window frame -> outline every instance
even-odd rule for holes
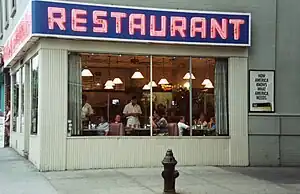
[[[11,13],[10,17],[13,18],[15,16],[17,9],[17,4],[16,6],[17,2],[16,0],[11,0]]]
[[[3,0],[0,0],[0,13],[3,13],[1,14],[0,15],[0,40],[3,39],[3,33],[4,29],[3,26],[4,22],[2,21],[4,21],[3,12]]]
[[[8,13],[9,8],[8,4],[8,0],[5,0],[5,3],[4,10],[5,8],[4,13],[4,18],[5,24],[4,25],[4,29],[7,30],[9,26],[9,11]]]
[[[39,84],[39,57],[37,52],[36,54],[32,56],[29,62],[29,66],[30,72],[29,70],[30,90],[30,123],[30,135],[38,135],[38,110],[37,110],[36,119],[36,129],[34,132],[33,128],[33,124],[32,119],[33,121],[32,112],[34,111],[33,108],[33,82],[32,78],[33,72],[33,61],[36,57],[37,63],[37,67],[38,77],[38,81],[37,79],[38,84],[37,87]],[[37,100],[38,98],[38,94],[39,92],[37,90]],[[37,101],[37,109],[38,109],[38,99]]]
[[[226,126],[227,133],[225,134],[217,134],[219,130],[216,130],[216,134],[212,136],[219,136],[217,135],[225,136],[229,136],[230,132],[229,125],[229,117],[228,108],[229,101],[228,103],[229,98],[228,93],[228,72],[229,58],[225,56],[226,62],[227,60],[226,82],[225,82],[227,86],[226,85],[227,90],[226,95],[226,103],[225,101],[226,106],[227,122],[226,121],[227,128]],[[192,115],[188,118],[186,118],[189,123],[189,127],[192,128],[193,126],[193,116],[192,118],[193,112],[193,81],[191,77],[186,81],[190,83],[189,96],[189,104],[188,102],[189,110],[189,115]],[[152,83],[153,79],[153,58],[159,56],[163,56],[161,55],[154,55],[150,54],[146,56],[148,56],[150,60],[149,62],[150,66],[150,83]],[[192,56],[186,56],[186,57],[190,58],[188,60],[188,73],[192,73],[193,71],[194,66],[192,59],[198,57]],[[152,113],[154,109],[152,105],[153,91],[151,86],[150,89],[150,121],[153,117]],[[72,127],[70,129],[71,124],[67,129],[69,137],[70,136],[76,136],[76,134],[71,133],[73,132]],[[153,126],[151,122],[150,124],[150,134],[149,138],[153,136]],[[215,59],[215,63],[217,63],[217,60],[224,59],[221,57],[214,57]],[[198,136],[193,136],[193,132],[191,129],[189,137],[196,137]],[[72,120],[71,120],[68,115],[68,123],[72,123]],[[113,53],[113,52],[109,54],[117,55],[116,54],[120,55],[120,53]],[[184,57],[184,56],[176,55],[172,57]],[[214,96],[214,107],[216,103],[216,98]],[[107,54],[104,52],[100,52],[97,54]],[[77,51],[72,54],[77,54],[81,51]],[[124,55],[127,55],[135,55],[131,53],[130,53]],[[215,110],[215,114],[214,118],[216,118],[216,107]],[[69,104],[68,106],[68,113],[69,111]],[[81,63],[81,58],[80,60],[80,65]],[[214,74],[215,72],[217,70],[214,70]],[[123,52],[122,55],[123,55],[125,54]],[[212,94],[215,95],[215,92]]]

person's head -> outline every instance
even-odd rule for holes
[[[106,122],[106,120],[104,116],[100,116],[99,121],[100,119],[100,123],[102,123]]]
[[[138,104],[137,103],[137,97],[135,96],[133,96],[131,100],[131,103],[134,105]]]
[[[82,102],[83,104],[87,102],[87,96],[83,94],[82,97]]]
[[[180,117],[180,122],[184,123],[185,121],[185,117],[183,116]]]
[[[120,115],[116,115],[115,117],[115,121],[116,123],[120,123],[121,121],[121,116]]]
[[[153,118],[156,119],[160,119],[162,117],[157,110],[154,110],[153,113]]]
[[[216,122],[215,117],[211,117],[210,122],[215,123]]]
[[[206,117],[205,119],[205,114],[203,113],[200,114],[200,119],[201,121],[205,121]]]

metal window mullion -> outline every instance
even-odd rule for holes
[[[153,64],[153,57],[151,54],[150,59],[150,115],[149,113],[150,117],[150,134],[151,138],[153,135],[153,129],[152,120],[153,114],[152,116],[153,108],[153,101],[152,103],[153,99],[152,101],[153,97],[153,90],[152,86],[153,76],[153,68],[152,70]]]
[[[192,57],[189,57],[189,75],[190,73],[189,80],[189,114],[190,118],[189,116],[190,132],[190,136],[192,136]]]

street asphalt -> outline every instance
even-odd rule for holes
[[[93,170],[54,172],[41,173],[34,168],[32,164],[11,149],[10,148],[0,149],[0,194],[99,194],[161,194],[163,190],[163,180],[161,176],[162,168],[148,168]],[[300,193],[300,168],[269,168],[265,167],[233,168],[226,167],[222,168],[218,167],[177,167],[180,173],[179,177],[176,181],[176,189],[178,193],[183,194],[295,194]]]

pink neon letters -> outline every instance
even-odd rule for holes
[[[241,39],[241,26],[245,24],[245,20],[241,19],[235,19],[225,18],[221,19],[212,18],[208,19],[204,17],[194,17],[188,18],[184,16],[162,16],[148,15],[141,13],[134,13],[128,14],[121,12],[109,12],[101,10],[96,10],[92,12],[92,18],[93,18],[91,31],[94,33],[105,34],[109,32],[109,26],[111,25],[115,26],[115,33],[118,34],[126,33],[131,36],[136,35],[156,37],[180,37],[183,39],[188,37],[193,38],[204,39],[208,38],[213,39],[220,38],[224,40],[230,38],[237,41]],[[48,7],[48,29],[53,30],[58,29],[62,31],[66,31],[67,14],[65,8],[55,7]],[[88,22],[89,24],[88,17],[89,13],[83,9],[71,9],[71,30],[75,32],[89,32]],[[128,23],[126,30],[121,27],[124,22]]]

